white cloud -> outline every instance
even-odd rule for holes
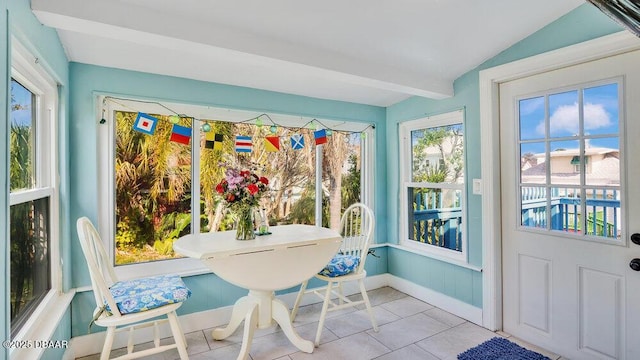
[[[545,102],[544,97],[539,97],[537,98],[533,98],[520,101],[520,106],[519,111],[521,116],[524,115],[528,115],[533,113],[539,109],[544,108]]]
[[[571,105],[567,105],[559,106],[550,117],[550,128],[551,134],[559,133],[568,134],[578,134],[579,130],[579,114],[578,103]],[[585,132],[603,127],[611,126],[610,117],[602,104],[585,103],[584,108],[584,128]],[[543,121],[536,126],[536,131],[540,134],[544,134],[545,126]]]

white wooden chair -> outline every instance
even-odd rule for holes
[[[341,219],[340,230],[343,240],[339,251],[330,264],[337,262],[336,269],[328,267],[314,277],[327,282],[327,286],[307,290],[308,280],[302,283],[291,313],[291,320],[295,319],[302,298],[305,294],[312,293],[324,300],[315,340],[316,347],[319,343],[327,312],[358,305],[364,303],[368,312],[373,329],[377,332],[378,328],[364,284],[364,278],[366,277],[365,264],[375,224],[373,212],[365,204],[355,203],[347,208]],[[342,284],[348,281],[358,281],[359,289],[363,300],[353,301],[343,295]],[[340,264],[345,257],[349,263],[353,258],[358,259],[356,267],[350,272],[343,274],[343,267],[349,267],[349,264]]]
[[[191,294],[178,275],[159,276],[127,281],[118,281],[112,265],[110,263],[103,244],[94,226],[88,218],[82,217],[77,220],[77,229],[81,246],[87,262],[93,291],[96,302],[96,307],[93,314],[95,324],[107,328],[104,345],[101,353],[100,360],[109,359],[115,333],[122,330],[129,330],[127,354],[115,359],[133,359],[177,348],[181,360],[187,360],[186,341],[177,318],[176,311]],[[134,352],[133,335],[134,330],[150,326],[154,326],[154,348]],[[169,322],[175,343],[167,345],[160,345],[158,324]],[[139,290],[144,299],[129,297],[129,293]],[[150,321],[148,320],[166,314],[166,319]]]

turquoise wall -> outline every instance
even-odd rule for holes
[[[387,150],[388,184],[387,198],[390,205],[400,196],[399,169],[399,141],[398,126],[402,122],[450,111],[461,108],[465,108],[465,127],[467,178],[467,216],[468,260],[470,264],[482,267],[482,196],[471,194],[472,179],[481,177],[481,150],[479,103],[479,71],[502,64],[560,48],[619,31],[622,29],[592,5],[584,4],[523,40],[455,80],[454,85],[454,97],[442,100],[434,100],[417,97],[413,97],[387,108],[387,120],[388,146]],[[480,273],[394,248],[389,252],[389,273],[443,293],[478,307],[482,306],[482,286]],[[398,243],[399,223],[398,212],[389,212],[388,241],[392,243]]]
[[[60,198],[61,205],[60,222],[61,254],[64,259],[69,259],[69,240],[70,234],[68,216],[69,199],[68,194],[68,169],[66,137],[67,131],[66,112],[68,95],[68,62],[55,30],[42,26],[32,13],[29,0],[0,0],[0,82],[5,90],[0,100],[0,121],[3,125],[0,129],[0,138],[7,139],[9,130],[11,53],[10,40],[12,35],[39,59],[40,63],[59,84],[60,108],[58,129],[60,133],[59,142],[59,171],[61,179]],[[3,238],[0,253],[5,274],[9,274],[10,262],[8,213],[9,205],[9,153],[7,141],[1,141],[0,154],[0,181],[3,190],[0,199],[0,226]],[[0,303],[2,310],[0,317],[3,325],[0,331],[0,339],[10,339],[10,291],[9,276],[4,276],[0,287],[3,295]],[[60,336],[59,340],[70,340],[70,312],[67,308],[67,314],[58,326],[55,336]],[[71,269],[68,265],[63,270],[63,287],[69,290]],[[8,358],[8,351],[2,347],[0,351],[0,358]]]
[[[267,91],[129,71],[75,63],[70,63],[70,116],[69,151],[70,157],[71,220],[85,215],[96,222],[98,214],[98,174],[96,161],[98,154],[96,145],[98,124],[96,120],[95,103],[97,94],[109,94],[126,97],[137,97],[156,100],[272,113],[291,114],[308,117],[371,123],[375,125],[377,142],[375,152],[378,159],[386,159],[386,144],[385,109],[380,107],[317,99]],[[195,294],[181,309],[180,313],[184,314],[233,304],[238,297],[245,295],[246,291],[231,286],[214,275],[186,277],[185,281]],[[385,193],[386,183],[386,166],[377,161],[375,171],[375,188],[377,227],[376,232],[378,241],[385,242],[387,209]],[[87,333],[86,326],[90,318],[93,301],[91,293],[81,293],[73,300],[72,332],[74,336]],[[75,233],[72,237],[73,287],[89,285],[85,262]],[[386,271],[386,259],[374,259],[369,262],[373,272]],[[385,265],[375,264],[384,261]]]
[[[68,308],[51,338],[52,341],[59,341],[71,339],[71,310],[72,309]],[[51,349],[46,349],[42,355],[41,360],[58,360],[62,359],[66,349],[64,348],[49,348]]]

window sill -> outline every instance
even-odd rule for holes
[[[207,273],[211,273],[211,270],[202,263],[199,259],[185,258],[177,258],[179,259],[163,260],[159,261],[142,263],[116,266],[115,269],[116,274],[120,280],[127,280],[137,278],[168,274],[170,273],[182,276],[190,276],[199,275]]]
[[[387,246],[408,252],[422,256],[430,258],[457,266],[472,270],[478,272],[482,272],[482,268],[468,263],[469,262],[462,261],[445,256],[439,255],[432,252],[421,249],[416,246],[410,246],[403,244],[394,244],[388,243]]]
[[[50,339],[57,329],[75,294],[75,289],[65,293],[58,293],[55,291],[51,291],[42,302],[13,340],[30,341],[67,341],[70,339]],[[10,352],[10,358],[13,360],[32,358],[39,358],[46,349],[43,347],[33,347],[31,348],[13,348]]]

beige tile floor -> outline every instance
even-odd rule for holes
[[[443,360],[456,359],[458,354],[496,336],[506,337],[522,346],[538,352],[554,360],[563,359],[554,354],[500,332],[495,333],[457,317],[449,313],[389,287],[368,291],[379,327],[379,332],[374,332],[364,307],[347,309],[328,314],[319,347],[311,354],[301,352],[291,344],[281,330],[277,327],[256,331],[250,353],[251,360],[299,360],[304,359],[327,360],[347,359],[352,360],[365,359],[390,360],[394,359],[411,360]],[[195,360],[211,359],[222,360],[235,360],[240,350],[242,335],[242,325],[233,335],[222,341],[211,340],[211,329],[206,329],[186,334],[190,359]],[[314,339],[317,327],[321,304],[313,304],[301,307],[294,324],[299,335],[306,339]],[[178,359],[177,351],[173,351],[146,357],[145,359],[161,360]],[[112,351],[112,357],[126,353],[124,348]],[[100,357],[96,354],[79,359],[83,360],[94,360]],[[151,347],[151,343],[139,345],[136,349]]]

